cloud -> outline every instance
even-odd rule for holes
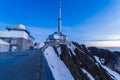
[[[68,27],[64,28],[64,32],[72,39],[80,43],[84,43],[88,45],[105,46],[115,46],[113,47],[118,46],[116,47],[120,46],[119,42],[120,36],[120,9],[119,11],[120,7],[120,1],[118,0],[114,0],[112,4],[107,7],[97,14],[93,16],[92,16],[87,20],[83,23],[73,27],[72,25],[72,27]],[[114,41],[110,41],[111,40],[116,40]],[[92,42],[89,40],[93,40]],[[118,41],[118,42],[116,41],[117,39]],[[108,41],[106,41],[107,39]]]
[[[91,46],[104,47],[118,47],[119,49],[120,45],[120,41],[98,41],[94,42],[87,42],[86,44],[87,46]]]
[[[69,34],[73,34],[71,35],[74,36],[74,39],[79,40],[79,41],[83,39],[84,40],[91,40],[91,39],[95,40],[104,39],[102,40],[107,39],[120,39],[120,9],[119,11],[120,7],[120,2],[119,0],[115,0],[111,5],[104,9],[100,12],[97,14],[93,16],[92,16],[82,24],[80,24],[76,26],[71,29],[69,29],[69,32],[71,33],[66,32]]]

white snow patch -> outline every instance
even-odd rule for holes
[[[4,45],[11,45],[9,43],[5,41],[0,39],[0,46],[1,44]]]
[[[61,55],[62,51],[61,53],[61,47],[58,47],[57,50],[59,55]]]
[[[80,61],[78,62],[81,64],[82,64]]]
[[[85,53],[85,52],[80,49],[79,48],[75,46],[75,48],[77,48],[80,52]]]
[[[87,48],[88,52],[92,52],[88,49]]]
[[[74,79],[70,72],[66,66],[63,61],[60,60],[60,59],[55,52],[53,48],[49,46],[44,52],[44,54],[47,60],[51,70],[55,79],[56,80],[74,80]]]
[[[75,48],[76,47],[72,44],[71,44],[67,46],[69,47],[67,48],[71,49],[71,50],[74,56],[75,55],[77,54],[74,52]]]
[[[39,47],[37,48],[40,48],[44,46],[46,44],[44,43],[40,43]]]
[[[105,66],[101,64],[101,63],[98,57],[96,56],[94,56],[97,62],[100,63],[101,66],[112,75],[118,80],[120,80],[120,74],[119,74],[116,72]]]
[[[83,72],[87,74],[87,75],[90,79],[91,80],[95,80],[92,75],[83,68],[81,68]]]

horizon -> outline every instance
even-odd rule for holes
[[[100,46],[102,45],[102,47],[120,47],[120,14],[120,1],[118,0],[97,0],[99,1],[94,0],[88,1],[90,0],[81,0],[67,1],[69,0],[64,1],[62,0],[62,32],[67,35],[70,40],[72,40],[76,41],[80,43],[84,43],[88,45]],[[1,10],[0,17],[0,30],[4,30],[5,28],[5,26],[13,26],[19,24],[24,24],[35,38],[37,42],[44,42],[48,35],[56,31],[57,31],[58,21],[58,1],[60,0],[55,1],[55,0],[50,1],[48,0],[40,1],[42,0],[29,0],[29,2],[27,1],[21,0],[13,1],[15,0],[8,1],[10,0],[1,0],[0,3],[0,12]],[[93,40],[92,42],[90,41]]]

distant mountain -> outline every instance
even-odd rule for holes
[[[113,52],[106,49],[99,49],[95,47],[89,47],[88,50],[90,50],[90,53],[95,56],[99,57],[99,58],[101,61],[104,60],[104,63],[103,64],[115,71],[118,71],[116,72],[120,73],[120,52],[116,51]]]
[[[107,49],[111,51],[119,51],[120,53],[120,47],[102,47],[102,49]]]
[[[96,47],[91,47],[87,48],[85,45],[81,45],[76,42],[72,41],[64,43],[59,43],[61,42],[54,40],[56,41],[47,42],[43,47],[44,51],[44,55],[52,72],[54,77],[55,77],[55,80],[119,80],[120,78],[120,73],[119,75],[120,69],[120,62],[119,64],[120,58],[120,53],[118,52],[112,52],[107,50],[95,48]]]

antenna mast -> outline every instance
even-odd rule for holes
[[[61,14],[61,0],[59,0],[59,7],[58,20],[58,33],[61,33],[62,32],[61,27],[62,29],[62,25]]]

